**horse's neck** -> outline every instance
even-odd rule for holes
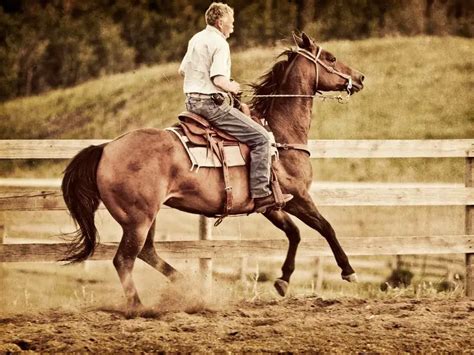
[[[268,119],[269,125],[273,132],[277,142],[286,143],[290,143],[307,144],[311,121],[312,99],[307,97],[302,98],[294,97],[281,98],[275,97],[268,113]],[[297,94],[311,95],[311,83],[307,82],[308,79],[302,69],[295,66],[289,70],[288,76],[284,78],[278,90],[278,94],[299,95]]]
[[[270,127],[275,136],[276,141],[282,143],[290,143],[307,144],[310,127],[312,103],[312,99],[306,98],[274,98],[274,102],[267,118]]]

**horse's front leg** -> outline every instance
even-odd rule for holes
[[[335,257],[337,264],[341,269],[341,278],[350,282],[357,282],[357,276],[350,264],[347,256],[343,250],[337,238],[334,230],[328,221],[320,214],[308,192],[306,192],[301,196],[295,196],[293,200],[289,202],[285,209],[289,213],[293,215],[318,232],[326,239]]]
[[[295,269],[295,258],[299,242],[300,242],[300,234],[299,230],[288,214],[282,211],[271,210],[263,215],[275,225],[275,226],[284,231],[289,241],[289,245],[287,255],[282,268],[282,276],[274,282],[274,287],[281,296],[285,296],[288,288],[290,278]]]

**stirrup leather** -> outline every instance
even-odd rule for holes
[[[285,203],[281,189],[275,170],[272,165],[271,170],[271,187],[275,200],[275,207],[272,209],[280,210],[284,207],[286,203]]]

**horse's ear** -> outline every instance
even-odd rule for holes
[[[301,47],[303,46],[303,40],[300,36],[299,37],[297,33],[293,31],[292,33],[293,39],[296,45],[296,46]]]
[[[315,50],[315,45],[313,41],[311,40],[309,36],[308,36],[303,32],[302,31],[302,36],[301,41],[302,39],[302,45],[299,47],[312,51],[314,48]]]

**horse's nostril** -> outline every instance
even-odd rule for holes
[[[361,74],[360,77],[360,81],[363,82],[365,78],[365,76]]]

